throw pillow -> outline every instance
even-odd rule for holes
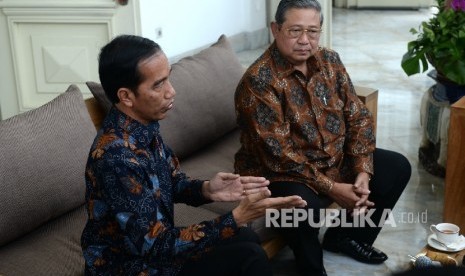
[[[231,45],[226,36],[222,35],[216,43],[211,46],[192,56],[186,57],[173,64],[170,80],[176,92],[174,107],[168,114],[166,118],[160,122],[162,135],[165,141],[179,157],[183,158],[209,144],[236,128],[236,120],[234,106],[234,95],[236,87],[244,72],[243,68],[233,50]]]
[[[93,95],[94,97],[101,106],[106,114],[108,113],[112,106],[111,102],[105,94],[105,92],[102,87],[100,83],[95,82],[91,81],[87,81],[86,84]]]
[[[61,94],[50,102],[38,108],[0,122],[0,192],[0,200],[2,207],[0,219],[0,246],[33,230],[45,222],[57,217],[83,204],[85,200],[85,189],[84,174],[87,157],[90,147],[96,134],[95,128],[87,111],[82,95],[77,86],[71,85],[66,92]]]

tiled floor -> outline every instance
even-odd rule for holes
[[[442,214],[444,180],[431,175],[423,169],[418,160],[418,149],[422,133],[419,113],[421,96],[434,83],[425,74],[407,77],[400,67],[400,62],[407,46],[407,42],[413,38],[409,31],[411,27],[416,27],[431,15],[429,10],[358,10],[334,9],[333,18],[333,49],[338,51],[351,76],[353,84],[379,88],[377,143],[378,147],[394,150],[402,153],[410,160],[413,170],[410,182],[393,211],[397,227],[384,227],[374,245],[388,254],[389,258],[383,265],[366,265],[338,254],[325,252],[324,261],[328,275],[386,275],[405,269],[408,265],[408,254],[416,254],[424,245],[429,232],[429,224],[440,222]],[[273,259],[275,275],[297,275],[291,250],[287,247]],[[263,48],[239,56],[243,62],[261,53]],[[426,223],[418,222],[418,217],[427,212]]]

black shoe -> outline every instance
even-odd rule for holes
[[[364,243],[360,243],[352,239],[347,237],[338,239],[330,239],[325,237],[322,245],[323,249],[333,252],[337,253],[341,252],[361,262],[371,264],[378,264],[382,263],[388,259],[388,256],[384,253],[368,244]]]

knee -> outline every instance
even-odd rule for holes
[[[375,175],[377,170],[378,169],[384,171],[382,174],[385,175],[389,175],[396,178],[396,180],[406,185],[411,175],[412,170],[411,165],[408,159],[402,154],[397,152],[380,149],[376,149],[374,154],[375,170]],[[375,165],[378,163],[378,166]]]
[[[394,155],[391,161],[392,166],[393,180],[401,192],[402,191],[403,191],[407,185],[410,179],[412,170],[411,165],[408,159],[403,155],[399,153],[395,152],[392,154]]]
[[[240,228],[238,233],[233,239],[234,241],[247,242],[258,244],[260,243],[260,241],[259,237],[251,228],[247,227],[244,227]]]
[[[268,260],[267,254],[261,245],[253,242],[242,242],[240,251],[242,256],[243,255],[247,259],[254,258],[252,259],[263,260]]]
[[[239,275],[272,275],[272,269],[267,255],[263,248],[259,245],[255,243],[243,243],[240,253],[240,256],[243,260],[240,266],[240,271]]]
[[[411,165],[408,159],[403,155],[399,153],[395,153],[397,154],[396,160],[394,161],[395,167],[396,165],[396,170],[399,176],[400,182],[405,184],[406,185],[409,180],[410,179],[412,170]]]

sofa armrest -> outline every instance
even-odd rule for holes
[[[376,137],[377,117],[378,95],[378,90],[373,88],[358,86],[354,86],[356,93],[361,101],[363,102],[368,109],[372,114],[373,118],[374,128],[373,130]]]
[[[97,101],[94,97],[92,97],[85,100],[85,103],[89,113],[92,121],[97,130],[100,128],[106,115],[104,110],[103,108]]]

